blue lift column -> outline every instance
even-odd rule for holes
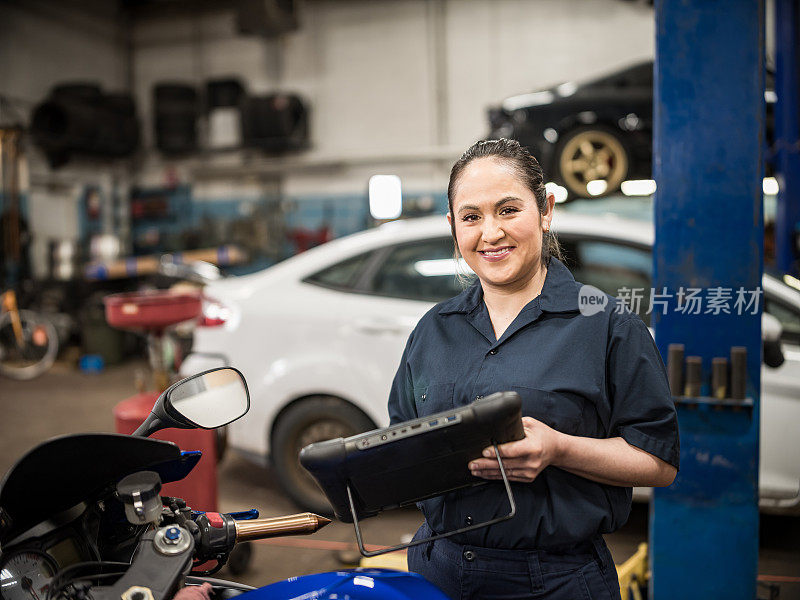
[[[760,319],[764,296],[760,292],[763,260],[762,150],[765,114],[763,90],[764,0],[656,0],[656,48],[654,103],[654,170],[657,187],[655,203],[654,294],[664,294],[667,309],[652,310],[657,343],[666,360],[670,344],[683,344],[685,355],[702,358],[699,387],[686,380],[673,384],[681,434],[681,469],[673,486],[654,490],[650,519],[651,599],[755,599],[758,553],[758,483],[759,403],[761,352]],[[711,394],[712,360],[716,357],[730,358],[733,346],[746,348],[744,399],[732,400],[729,379],[722,394]]]
[[[798,255],[797,240],[800,236],[800,117],[799,113],[800,105],[800,8],[797,0],[775,0],[776,46],[776,66],[775,89],[777,100],[775,107],[775,141],[776,155],[775,166],[780,187],[778,198],[775,227],[776,265],[780,272],[798,276]]]

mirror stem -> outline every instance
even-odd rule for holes
[[[147,418],[131,435],[141,437],[148,437],[157,431],[164,429],[167,425],[156,415],[152,412],[150,412]]]

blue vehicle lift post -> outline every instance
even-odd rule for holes
[[[757,295],[762,283],[763,257],[762,149],[764,130],[764,0],[731,0],[725,3],[706,0],[656,0],[656,50],[654,103],[654,169],[657,187],[655,203],[654,294],[662,294],[666,288],[667,309],[653,309],[653,319],[659,351],[667,358],[669,344],[683,343],[686,356],[701,356],[703,381],[699,390],[674,389],[681,434],[681,469],[673,486],[654,490],[650,519],[651,599],[755,599],[758,551],[758,467],[761,346],[760,323],[763,294],[753,314],[753,306],[740,315],[733,306],[739,288]],[[709,386],[712,357],[730,357],[733,345],[747,348],[745,401],[724,401],[712,396]],[[715,289],[730,290],[729,314],[707,310]],[[702,301],[699,314],[689,314],[687,298],[679,298],[681,288],[699,288]]]
[[[776,66],[775,89],[777,100],[775,106],[775,168],[779,186],[775,231],[776,265],[779,271],[798,277],[798,254],[797,241],[800,236],[800,158],[800,85],[797,78],[800,71],[800,7],[797,0],[775,0]]]

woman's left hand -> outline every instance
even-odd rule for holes
[[[532,482],[539,474],[543,470],[555,460],[558,452],[560,438],[564,435],[539,421],[530,417],[523,417],[522,422],[525,435],[523,439],[498,446],[507,477],[510,481],[525,482]],[[472,474],[485,479],[502,479],[498,462],[495,457],[494,447],[490,446],[483,451],[484,458],[477,459],[470,462],[469,467]]]

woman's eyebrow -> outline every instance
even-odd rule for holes
[[[495,202],[494,207],[496,209],[505,204],[512,201],[519,201],[520,198],[513,196],[507,196]],[[464,205],[457,211],[460,215],[463,211],[470,210],[480,210],[478,206],[474,205]]]

